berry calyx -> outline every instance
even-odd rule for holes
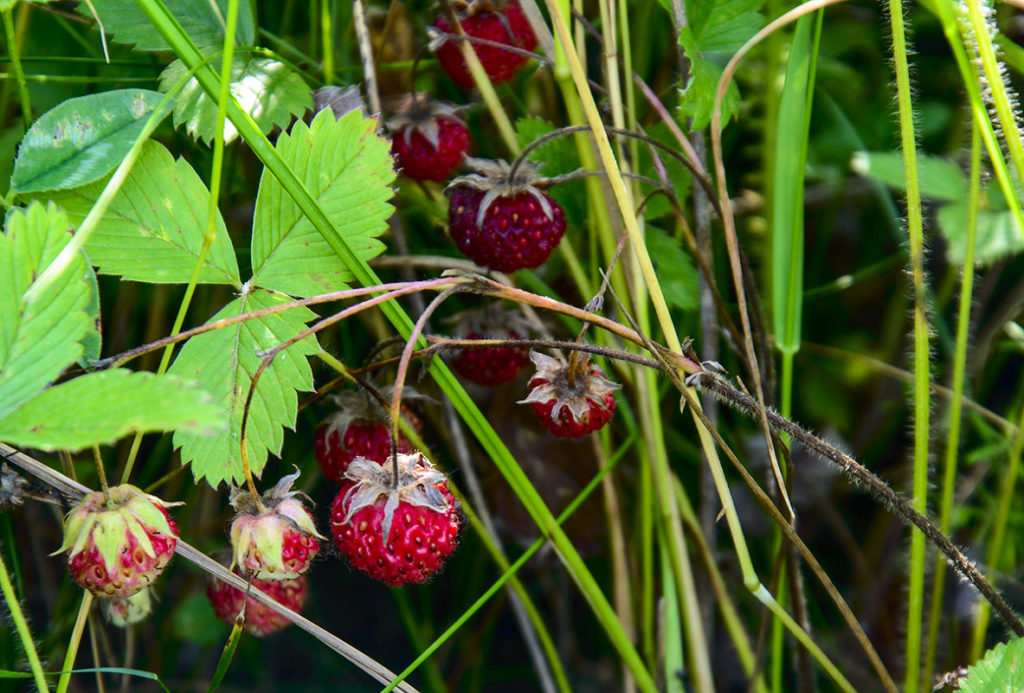
[[[450,199],[448,218],[450,233],[458,248],[478,265],[498,271],[509,272],[525,268],[534,268],[543,264],[560,241],[566,230],[566,221],[563,208],[542,189],[557,181],[539,176],[537,164],[523,160],[514,172],[506,162],[467,158],[465,162],[479,173],[457,177],[445,190]]]
[[[232,489],[230,501],[237,514],[231,525],[230,535],[233,551],[233,567],[237,566],[245,573],[251,573],[261,580],[283,580],[297,577],[308,569],[319,550],[319,539],[325,538],[317,533],[313,518],[303,503],[304,494],[290,489],[299,474],[297,470],[294,474],[283,477],[274,487],[257,501],[248,491],[236,488]]]
[[[381,463],[391,455],[391,430],[388,413],[380,403],[364,391],[355,392],[345,391],[333,397],[338,404],[339,410],[315,431],[315,455],[325,476],[339,484],[346,482],[345,473],[350,463],[357,457],[364,457]],[[412,452],[415,448],[405,435],[398,433],[398,447],[400,452]],[[415,428],[421,428],[420,420],[407,408],[402,407],[403,417]]]
[[[208,585],[206,594],[218,618],[231,625],[244,610],[244,631],[259,637],[265,636],[280,630],[291,623],[288,619],[268,606],[261,603],[252,596],[214,577]],[[307,575],[302,575],[296,578],[281,580],[262,580],[255,577],[252,581],[252,587],[261,591],[292,611],[300,612],[305,603],[307,595]]]
[[[128,597],[140,591],[153,582],[166,566],[174,552],[178,537],[178,528],[165,509],[171,505],[130,485],[126,484],[108,489],[107,493],[98,491],[87,494],[68,514],[64,526],[64,541],[56,553],[68,551],[68,566],[74,580],[97,597]]]
[[[471,37],[516,47],[526,51],[533,51],[537,44],[537,39],[518,1],[475,0],[454,3],[459,12],[459,21],[465,33]],[[528,59],[525,55],[487,44],[473,43],[473,48],[491,82],[497,84],[510,80]],[[473,88],[474,82],[463,57],[458,41],[445,39],[438,44],[432,43],[442,68],[449,77],[459,85],[467,89]],[[447,17],[441,16],[434,23],[433,27],[441,33],[452,34],[453,29]]]
[[[462,349],[452,362],[453,369],[464,378],[483,386],[495,386],[514,380],[518,374],[529,362],[528,352],[525,348],[510,346],[494,346]],[[514,340],[523,338],[530,333],[530,325],[519,313],[507,310],[496,303],[479,310],[465,311],[459,315],[454,334],[456,338],[469,340],[486,339]]]
[[[543,425],[555,436],[573,438],[579,438],[603,427],[611,418],[615,408],[614,392],[620,386],[606,379],[598,366],[590,364],[586,355],[580,355],[570,363],[531,350],[530,358],[538,370],[529,382],[530,394],[519,403],[530,403]]]
[[[387,121],[392,133],[392,153],[398,166],[403,174],[415,180],[441,181],[447,179],[462,162],[470,143],[469,131],[459,114],[459,108],[447,103],[431,101],[424,93],[391,102],[394,113]]]
[[[445,476],[434,468],[422,453],[392,455],[382,464],[363,458],[355,459],[345,473],[350,482],[342,487],[332,506],[332,533],[337,546],[354,567],[391,586],[423,582],[440,569],[457,544],[461,521],[456,501],[449,490]],[[395,485],[396,465],[398,481]]]

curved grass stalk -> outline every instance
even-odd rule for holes
[[[72,632],[56,689],[57,693],[66,693],[69,685],[79,647],[93,599],[93,595],[88,591],[83,589],[80,606]]]
[[[20,604],[1,552],[0,553],[0,591],[7,605],[9,614],[22,645],[30,666],[38,693],[45,693],[49,690],[39,656],[37,651],[27,622],[21,609]]]

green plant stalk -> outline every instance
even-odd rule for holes
[[[67,650],[56,689],[57,693],[66,693],[68,688],[78,650],[93,600],[93,595],[86,590],[82,590],[83,596],[75,623],[68,644]]]
[[[210,194],[206,227],[201,247],[171,330],[171,335],[177,335],[182,327],[210,248],[215,238],[216,225],[224,155],[224,127],[230,93],[231,77],[239,4],[240,0],[230,0],[223,44],[219,94],[215,128],[215,134],[209,190]],[[128,483],[142,440],[142,434],[137,433],[133,439],[121,478],[121,484]],[[167,370],[174,348],[173,343],[164,349],[156,372],[162,374]],[[168,93],[175,94],[187,82],[181,81]]]
[[[410,665],[400,672],[396,677],[381,693],[388,693],[414,671],[442,645],[500,590],[505,583],[513,578],[522,566],[547,543],[547,538],[541,537],[534,541],[515,562],[509,565],[495,583],[482,594],[473,604],[424,650],[417,657]],[[632,444],[632,440],[628,439],[610,459],[605,466],[596,474],[557,518],[556,523],[561,525],[583,504],[598,487],[606,475],[610,473]]]
[[[32,121],[31,103],[24,72],[21,62],[15,33],[12,13],[14,4],[2,11],[2,19],[12,67],[18,86],[18,92],[22,113],[22,118],[26,131],[31,127]]]
[[[644,655],[651,669],[657,666],[655,600],[654,575],[654,511],[655,503],[654,499],[651,467],[646,450],[642,446],[639,451],[640,455],[639,476],[639,496],[640,520],[639,524],[640,540],[640,555],[641,589],[640,612],[641,640]]]
[[[551,539],[569,574],[580,589],[614,646],[630,667],[642,690],[655,691],[654,681],[615,616],[614,610],[568,537],[558,525],[541,497],[493,428],[442,360],[436,358],[429,367],[429,371],[498,468],[542,532]],[[332,224],[310,193],[284,162],[278,153],[233,98],[228,105],[228,114],[240,134],[271,173],[275,176],[325,240],[346,264],[358,282],[365,286],[378,285],[380,280],[366,262],[359,258],[345,239],[337,234]],[[135,0],[142,10],[187,66],[196,67],[203,62],[202,54],[160,0]],[[412,321],[396,302],[389,301],[381,305],[382,311],[401,335],[408,337],[413,327]],[[217,78],[208,67],[197,71],[198,82],[208,94],[216,94]]]
[[[213,693],[218,689],[232,662],[243,632],[242,626],[237,619],[232,625],[232,629],[218,659],[218,661],[208,689],[208,693]]]
[[[914,455],[912,503],[915,510],[923,514],[927,509],[929,434],[929,416],[930,372],[929,339],[924,269],[924,248],[922,210],[918,176],[915,129],[902,0],[889,0],[889,15],[897,89],[901,139],[906,179],[907,225],[910,247],[914,301],[913,314],[914,338]],[[924,576],[926,564],[925,537],[921,531],[912,531],[910,556],[906,640],[906,662],[905,691],[914,693],[920,689],[921,636],[924,595]]]
[[[953,394],[950,403],[950,420],[945,452],[939,521],[939,529],[947,535],[950,531],[956,479],[962,416],[962,403],[966,378],[966,361],[971,309],[973,300],[974,262],[980,200],[981,145],[980,125],[975,118],[972,125],[972,137],[967,235],[965,260],[963,265],[958,313],[958,320],[952,379]],[[931,605],[927,635],[923,680],[930,681],[935,670],[935,661],[940,626],[943,613],[943,596],[947,564],[944,558],[936,557],[933,571]]]
[[[332,11],[332,0],[321,0],[320,5],[320,21],[322,38],[323,72],[323,77],[326,84],[330,85],[335,83],[334,52]]]
[[[8,612],[16,630],[29,663],[38,693],[45,693],[49,690],[37,650],[36,650],[28,624],[21,609],[20,604],[1,552],[0,553],[0,589],[8,608]]]
[[[1008,466],[1000,483],[1000,494],[991,538],[986,556],[987,566],[993,570],[998,570],[1001,560],[1010,510],[1010,504],[1019,479],[1022,453],[1024,449],[1024,402],[1022,402],[1018,423],[1018,430],[1013,439]],[[970,661],[975,661],[980,658],[984,648],[987,629],[991,614],[991,605],[986,601],[982,601],[979,608],[972,635]]]
[[[414,611],[409,593],[400,587],[391,590],[392,595],[399,615],[399,619],[407,632],[413,649],[421,652],[428,644],[426,636],[418,618]],[[437,662],[433,659],[426,659],[422,669],[422,673],[429,689],[439,693],[444,693],[448,688]]]
[[[665,693],[684,693],[683,683],[677,672],[685,671],[685,662],[681,624],[678,618],[670,615],[681,613],[682,608],[676,589],[675,571],[671,563],[671,558],[666,551],[661,551],[659,561],[663,586],[662,607],[662,617],[660,633],[661,654]],[[664,535],[665,526],[661,525],[658,537],[663,547],[671,543]],[[692,607],[689,611],[697,611]]]
[[[1004,80],[991,38],[989,24],[982,11],[980,0],[966,0],[967,18],[972,32],[971,38],[978,54],[984,75],[984,83],[990,91],[992,103],[996,112],[1003,134],[1003,140],[1014,164],[1018,181],[1024,184],[1024,144],[1021,139],[1024,135],[1018,126],[1017,114],[1011,102],[1007,85]],[[993,8],[985,6],[988,12],[993,12]],[[1024,234],[1024,226],[1020,231]]]

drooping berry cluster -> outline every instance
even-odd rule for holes
[[[529,356],[538,370],[529,383],[530,394],[520,402],[530,404],[543,425],[555,436],[573,438],[579,438],[603,427],[611,418],[615,408],[614,392],[620,386],[606,379],[598,366],[591,364],[585,356],[579,356],[570,363],[533,351]]]

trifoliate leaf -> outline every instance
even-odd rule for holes
[[[129,434],[159,431],[188,431],[195,435],[208,435],[224,424],[221,411],[197,385],[172,376],[142,372],[134,373],[122,368],[86,374],[43,391],[9,415],[0,419],[0,438],[15,445],[46,450],[66,449],[73,450],[110,443]]]
[[[111,172],[124,158],[143,129],[151,114],[164,98],[161,93],[140,89],[121,89],[66,100],[44,114],[32,125],[20,144],[11,179],[10,191],[19,194],[73,188],[94,182]]]
[[[546,176],[555,176],[573,172],[581,167],[576,144],[572,136],[560,136],[539,146],[528,155],[528,159],[542,164],[541,173]],[[570,224],[574,226],[582,226],[586,219],[586,193],[585,182],[581,179],[569,181],[555,186],[548,190],[549,195],[561,205]],[[525,147],[556,128],[553,124],[539,117],[528,117],[517,120],[516,125],[517,135],[521,145]],[[591,136],[584,132],[583,137]]]
[[[677,241],[660,229],[648,226],[645,235],[646,244],[653,263],[657,277],[666,301],[669,305],[685,310],[695,310],[699,304],[699,285],[697,272],[687,252],[682,249]]]
[[[209,190],[185,158],[175,160],[163,145],[151,141],[146,143],[139,157],[86,246],[89,259],[105,274],[117,274],[128,280],[153,283],[189,283],[203,244],[209,209]],[[236,258],[222,216],[217,212],[213,240],[198,279],[199,283],[223,283],[242,288]],[[67,211],[76,226],[85,218],[107,183],[105,178],[93,184],[47,196]]]
[[[294,116],[299,116],[313,106],[311,92],[301,75],[284,63],[262,56],[238,53],[233,56],[230,91],[242,109],[248,113],[263,134],[267,134],[276,126],[285,128]],[[189,135],[208,144],[216,135],[217,103],[203,89],[194,76],[186,84],[177,98],[174,110],[174,124],[176,128],[184,124]],[[188,69],[180,60],[176,60],[165,69],[160,78],[160,89],[166,92],[188,73]],[[237,131],[231,121],[224,121],[224,143],[232,142],[237,136]]]
[[[967,677],[959,682],[959,693],[1018,693],[1024,689],[1024,639],[1018,638],[1007,643],[1000,643],[988,651],[983,658],[969,668]]]
[[[693,119],[691,129],[696,130],[705,128],[711,119],[718,82],[722,74],[722,68],[730,57],[760,29],[764,19],[758,12],[764,0],[687,0],[686,7],[688,25],[681,29],[679,42],[690,62],[690,76],[680,95],[680,112]],[[735,113],[739,102],[739,92],[734,82],[730,82],[722,106],[722,123],[723,127]]]
[[[949,201],[964,201],[968,194],[968,182],[964,173],[957,164],[939,157],[918,154],[918,177],[922,196],[926,198]],[[904,190],[906,183],[903,156],[901,152],[856,152],[851,162],[851,168],[860,175],[876,179],[897,190]]]
[[[134,46],[137,50],[152,51],[171,50],[170,46],[134,0],[104,0],[93,3],[107,36],[115,42]],[[202,48],[213,46],[222,47],[229,0],[168,0],[164,0],[165,5],[194,43]],[[255,25],[251,2],[243,1],[239,3],[236,45],[252,45],[255,37]],[[92,18],[92,12],[87,3],[82,3],[78,7],[79,13]]]
[[[90,320],[86,312],[92,294],[87,279],[89,269],[81,254],[73,258],[70,264],[47,288],[30,300],[24,296],[33,282],[54,259],[71,238],[71,225],[65,214],[52,204],[46,207],[36,202],[24,210],[15,210],[9,215],[5,231],[0,237],[0,419],[24,404],[55,379],[67,367],[83,354],[82,340],[90,330]]]
[[[388,202],[394,192],[389,185],[395,178],[387,142],[376,134],[376,119],[365,119],[356,110],[337,120],[329,109],[318,114],[310,125],[297,120],[290,132],[279,137],[275,147],[286,164],[291,167],[332,221],[337,234],[345,239],[360,259],[368,260],[383,251],[385,245],[376,239],[387,227],[385,222],[394,210]],[[345,288],[352,275],[344,262],[324,239],[275,177],[264,169],[255,206],[252,246],[253,285],[299,296],[309,296]]]
[[[314,314],[303,307],[248,320],[195,336],[187,342],[170,369],[170,373],[203,383],[228,422],[228,427],[211,438],[179,431],[174,434],[174,445],[181,448],[182,463],[189,463],[197,481],[205,478],[214,488],[223,480],[239,483],[244,478],[240,450],[242,415],[252,379],[262,359],[256,353],[276,346],[300,333]],[[278,455],[283,443],[283,427],[294,428],[297,412],[297,391],[310,391],[313,387],[312,371],[306,357],[319,351],[319,345],[312,335],[279,353],[262,375],[253,397],[247,427],[247,446],[249,463],[254,474],[260,474],[266,462],[268,451]],[[288,297],[262,290],[254,290],[233,301],[211,318],[211,322],[286,303]]]

